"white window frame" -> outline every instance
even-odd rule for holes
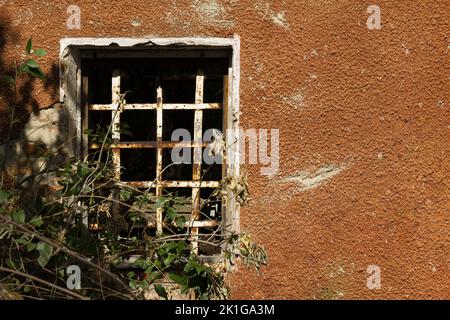
[[[68,116],[68,146],[67,151],[69,156],[82,156],[82,124],[81,63],[82,54],[87,50],[107,49],[130,50],[143,53],[149,48],[154,53],[161,48],[161,52],[166,49],[175,50],[179,49],[182,57],[184,53],[189,56],[189,49],[203,49],[207,55],[209,49],[225,49],[230,51],[228,77],[228,94],[226,98],[228,107],[225,125],[228,131],[224,135],[227,148],[226,173],[226,177],[239,177],[239,92],[240,70],[240,39],[236,35],[232,38],[201,38],[197,37],[185,38],[65,38],[60,40],[60,64],[61,68],[60,79],[60,99],[66,109]],[[223,222],[226,227],[227,233],[240,234],[240,209],[233,193],[229,191],[226,201],[226,212]],[[114,54],[120,59],[120,51]]]

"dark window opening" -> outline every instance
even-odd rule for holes
[[[124,181],[152,181],[156,178],[155,169],[156,158],[156,154],[154,149],[120,149],[121,165],[121,172],[120,179]]]
[[[156,110],[126,110],[121,113],[120,122],[120,141],[156,141]]]
[[[172,137],[172,133],[177,129],[185,129],[189,134],[191,140],[193,139],[194,129],[194,110],[163,110],[163,141],[171,141]]]
[[[194,136],[203,136],[208,129],[217,129],[220,133],[223,128],[224,99],[228,94],[224,85],[228,81],[229,59],[227,54],[224,58],[152,58],[151,49],[147,57],[125,58],[87,58],[82,60],[82,83],[89,84],[82,91],[87,92],[82,113],[88,117],[87,121],[83,121],[83,131],[87,129],[90,135],[87,140],[82,140],[89,145],[82,148],[96,155],[104,141],[107,145],[106,160],[114,158],[112,168],[120,179],[120,184],[153,192],[155,200],[162,197],[173,198],[173,206],[179,216],[183,217],[187,224],[181,228],[188,228],[196,235],[190,242],[197,242],[198,254],[215,254],[220,252],[220,246],[202,244],[198,239],[220,244],[220,229],[223,213],[223,205],[215,190],[221,187],[223,164],[207,164],[203,158],[200,164],[193,165],[194,153],[201,152],[202,158],[205,153],[205,140],[198,144],[194,143]],[[126,206],[121,205],[119,210],[126,223],[120,232],[123,237],[142,234],[161,234],[164,228],[174,230],[169,224],[164,209],[155,204],[149,207],[143,222],[131,214]],[[185,151],[189,150],[189,163],[172,163],[172,152],[176,141],[172,141],[172,133],[177,129],[186,129],[190,141],[183,139]],[[123,98],[119,110],[113,102]],[[133,205],[134,196],[125,203]]]

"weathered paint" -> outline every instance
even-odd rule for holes
[[[448,34],[450,19],[447,2],[438,0],[416,1],[308,1],[288,0],[275,2],[266,0],[228,1],[213,0],[183,1],[76,1],[81,10],[81,30],[66,29],[67,9],[71,1],[39,1],[11,0],[0,2],[0,60],[0,69],[10,65],[29,37],[50,54],[41,60],[46,73],[56,74],[46,86],[36,81],[37,103],[40,107],[49,106],[59,99],[58,65],[60,39],[72,37],[108,38],[113,37],[151,38],[178,37],[216,37],[229,38],[236,34],[241,38],[240,122],[243,128],[280,128],[280,173],[271,179],[260,175],[259,166],[247,165],[252,201],[241,213],[241,228],[267,247],[271,263],[258,274],[241,268],[229,278],[236,298],[450,298],[449,178],[450,136],[448,97]],[[304,172],[316,172],[327,165],[345,163],[352,156],[351,165],[315,188],[298,192],[298,183],[285,184],[282,179]],[[381,7],[382,30],[368,30],[366,8],[375,3]],[[366,285],[367,265],[380,266],[382,278],[381,290],[369,290]],[[141,23],[129,23],[137,18]]]

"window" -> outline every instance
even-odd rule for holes
[[[239,169],[236,152],[232,152],[218,164],[209,164],[205,162],[208,144],[203,138],[207,130],[216,129],[224,134],[226,148],[237,148],[237,133],[238,39],[197,39],[198,44],[180,44],[193,41],[159,39],[145,42],[153,44],[149,47],[129,46],[93,46],[88,43],[93,39],[66,39],[62,43],[63,64],[68,65],[63,76],[62,88],[66,103],[74,118],[78,119],[69,130],[78,137],[74,153],[85,156],[96,152],[102,145],[83,132],[106,132],[110,122],[110,146],[115,177],[123,185],[138,189],[152,190],[157,198],[168,195],[176,195],[178,199],[183,199],[176,210],[186,217],[185,229],[189,229],[191,244],[199,254],[210,255],[219,253],[214,247],[203,245],[202,238],[225,228],[226,232],[238,232],[239,209],[231,196],[224,202],[212,192],[221,186],[222,178],[237,174]],[[161,207],[155,206],[146,227],[153,229],[156,234],[161,234],[166,226]],[[191,160],[186,163],[173,162],[172,151],[179,146],[184,147],[180,153]],[[192,139],[188,141],[172,141],[172,136],[177,129]],[[74,89],[69,82],[71,75],[78,80]],[[120,212],[121,208],[117,204],[113,211]],[[154,45],[160,41],[165,45]]]

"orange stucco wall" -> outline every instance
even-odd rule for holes
[[[241,268],[230,277],[233,298],[318,298],[376,299],[381,298],[450,298],[450,139],[448,34],[450,25],[449,2],[442,0],[409,0],[387,1],[335,0],[236,1],[214,0],[180,1],[110,1],[97,0],[51,1],[0,0],[0,68],[5,69],[21,51],[28,38],[32,37],[35,44],[50,53],[40,61],[50,78],[44,84],[36,82],[36,100],[31,108],[44,108],[59,99],[58,57],[60,39],[67,37],[149,37],[207,36],[230,37],[237,33],[241,40],[240,120],[243,128],[280,128],[280,171],[271,177],[261,175],[259,165],[247,165],[252,202],[241,211],[241,228],[267,247],[271,262],[258,273]],[[366,25],[367,7],[372,4],[381,7],[381,30],[369,30]],[[78,5],[81,10],[81,30],[71,30],[66,27],[68,5]],[[379,266],[381,273],[381,289],[369,290],[367,286],[367,267],[372,264]]]

